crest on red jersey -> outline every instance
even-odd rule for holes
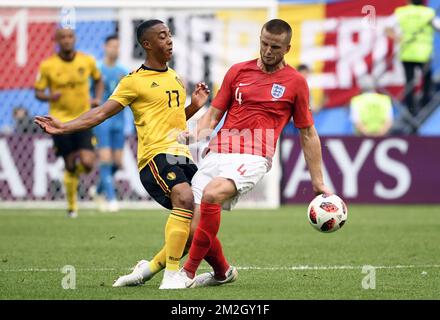
[[[273,84],[272,88],[271,93],[272,96],[277,99],[282,97],[285,91],[285,87],[278,84]]]

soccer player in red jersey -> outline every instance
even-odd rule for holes
[[[270,168],[279,135],[284,127],[293,116],[294,125],[299,129],[301,143],[310,173],[313,187],[314,193],[331,193],[323,182],[321,149],[320,140],[315,128],[309,104],[309,89],[303,76],[285,62],[284,55],[289,52],[292,30],[288,23],[278,18],[266,23],[262,29],[260,39],[260,58],[233,65],[226,74],[220,89],[210,108],[198,122],[197,135],[182,133],[179,140],[203,140],[210,135],[223,116],[227,112],[224,125],[209,145],[209,151],[200,164],[199,170],[192,179],[192,188],[195,200],[196,210],[200,210],[200,220],[194,233],[188,259],[181,270],[176,275],[170,289],[178,289],[201,286],[218,285],[234,281],[238,274],[236,268],[229,265],[223,254],[221,244],[217,236],[220,225],[221,208],[230,210],[240,196],[252,190]],[[214,272],[202,274],[196,277],[196,270],[204,258],[213,268]]]

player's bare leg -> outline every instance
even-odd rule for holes
[[[93,168],[95,163],[96,157],[96,155],[94,151],[84,149],[80,149],[82,150],[79,150],[79,164],[77,164],[77,168],[78,174],[87,173],[89,173]]]

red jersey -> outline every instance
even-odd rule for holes
[[[213,101],[212,106],[223,111],[227,111],[225,122],[215,138],[211,140],[209,148],[214,151],[222,153],[242,153],[259,155],[265,157],[273,157],[279,135],[292,116],[296,128],[305,128],[314,124],[309,104],[309,91],[307,83],[303,76],[288,64],[282,69],[270,74],[264,73],[257,65],[257,59],[233,65],[226,74],[220,89]]]

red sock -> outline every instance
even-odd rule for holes
[[[226,271],[228,270],[230,266],[227,261],[223,254],[222,246],[217,236],[212,239],[211,246],[205,257],[205,259],[212,267],[214,271],[214,275],[215,279],[220,280],[224,280]]]
[[[221,205],[202,202],[200,206],[200,221],[194,234],[188,259],[183,266],[189,277],[194,277],[197,269],[211,247],[212,240],[216,235],[220,227]]]

